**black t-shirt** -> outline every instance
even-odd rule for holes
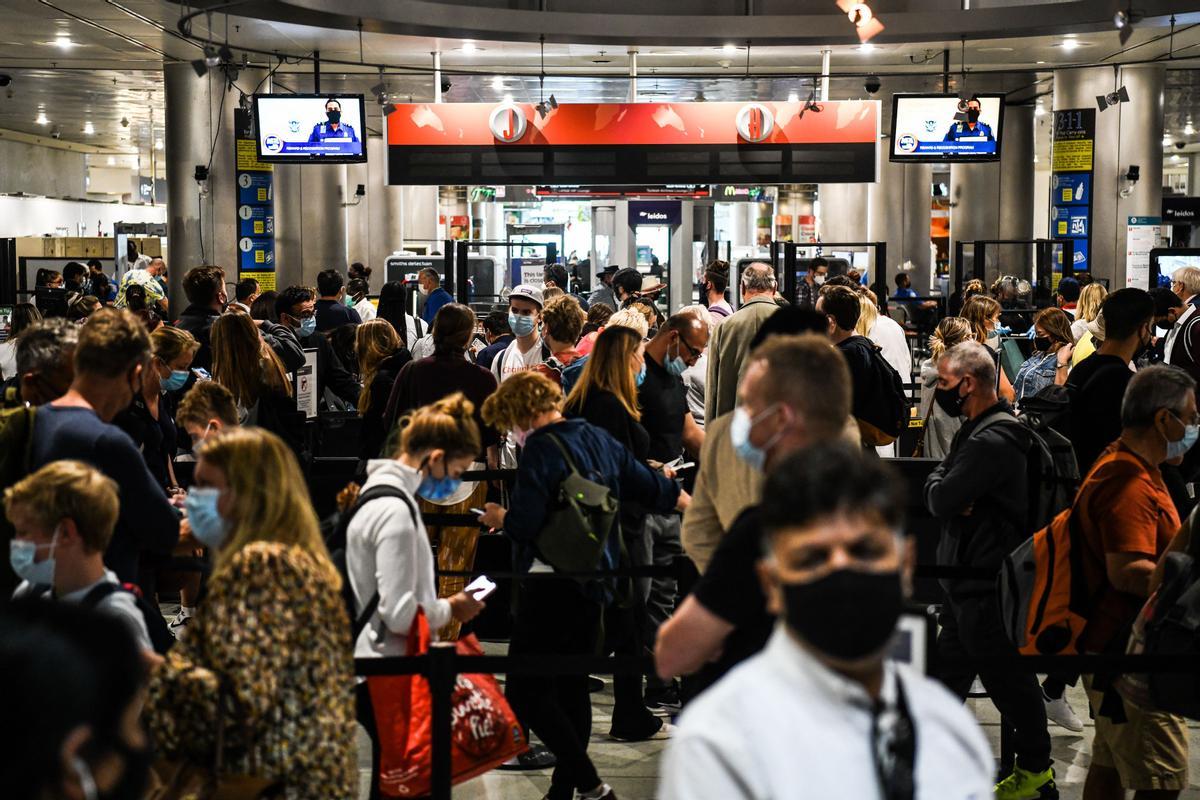
[[[762,534],[758,506],[752,506],[741,513],[721,540],[708,568],[693,587],[693,594],[704,607],[735,627],[727,637],[721,657],[704,668],[697,677],[697,684],[711,685],[740,663],[761,651],[771,636],[775,621],[774,616],[768,613],[756,567],[762,556]]]
[[[628,449],[635,459],[643,462],[648,456],[651,438],[643,426],[631,416],[614,394],[605,390],[597,390],[589,393],[586,401],[582,409],[570,408],[566,411],[568,417],[580,417],[612,434],[614,438]]]
[[[1070,438],[1075,450],[1080,474],[1084,476],[1106,447],[1121,435],[1121,406],[1125,391],[1133,375],[1126,362],[1116,356],[1095,353],[1085,359],[1071,371],[1067,383],[1070,399]]]
[[[650,436],[649,458],[656,461],[667,463],[683,455],[683,438],[684,416],[690,413],[687,403],[686,389],[681,379],[672,375],[647,354],[645,358],[646,376],[638,392],[638,398],[642,411],[641,423]]]

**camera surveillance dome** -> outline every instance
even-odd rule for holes
[[[876,75],[868,75],[864,81],[864,88],[867,93],[874,94],[880,90],[882,84],[880,78]]]

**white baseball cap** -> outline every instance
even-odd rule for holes
[[[543,293],[541,288],[527,284],[520,284],[513,288],[509,295],[510,300],[517,297],[529,300],[537,304],[540,308],[544,307]]]

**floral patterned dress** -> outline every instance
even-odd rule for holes
[[[161,755],[198,764],[213,764],[218,697],[225,703],[224,770],[234,774],[257,774],[284,780],[287,800],[332,800],[357,796],[352,648],[342,599],[312,556],[298,546],[258,541],[245,547],[210,578],[208,595],[185,635],[152,674],[146,720]]]

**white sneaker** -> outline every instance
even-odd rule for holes
[[[1070,731],[1078,733],[1084,731],[1084,724],[1074,711],[1064,696],[1054,700],[1049,699],[1043,692],[1047,719]]]
[[[181,610],[173,619],[168,622],[168,629],[175,639],[182,639],[186,631],[186,627],[193,617],[190,615],[185,615]]]

